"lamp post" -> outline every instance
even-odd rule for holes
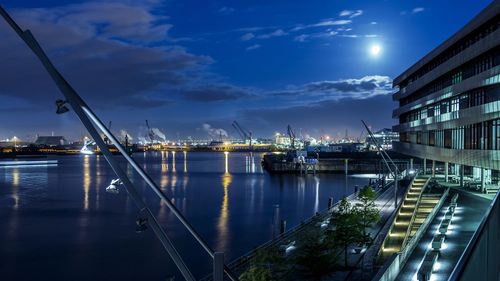
[[[17,142],[17,137],[15,136],[13,137],[14,145],[13,151],[16,152]]]

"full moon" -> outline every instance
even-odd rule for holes
[[[376,56],[380,55],[381,49],[380,45],[376,44],[370,47],[370,51],[371,55]]]

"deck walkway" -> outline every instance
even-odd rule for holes
[[[433,280],[447,280],[470,239],[477,228],[491,200],[476,195],[468,192],[455,189],[450,191],[450,195],[459,192],[458,205],[452,220],[451,228],[446,236],[445,244],[445,248],[441,250],[437,265],[432,275]],[[430,244],[449,205],[449,198],[434,219],[429,227],[398,276],[397,280],[416,280],[416,274],[419,267]]]

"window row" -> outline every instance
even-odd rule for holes
[[[459,83],[464,80],[477,75],[500,64],[500,47],[496,47],[495,49],[482,55],[479,57],[441,76],[432,82],[428,84],[409,96],[400,100],[400,106],[402,106],[417,100],[430,94],[441,90],[452,85]]]
[[[410,132],[406,132],[400,133],[400,141],[405,142],[454,149],[496,150],[500,150],[500,119],[496,119],[488,121],[459,127],[453,129],[437,130]]]
[[[454,44],[449,48],[421,68],[400,85],[401,88],[405,87],[418,79],[461,52],[495,31],[500,28],[500,16],[497,16],[492,19],[481,26]]]
[[[500,100],[500,85],[498,84],[493,86],[476,89],[473,90],[429,105],[425,107],[408,112],[400,116],[400,124],[435,116],[468,108]]]

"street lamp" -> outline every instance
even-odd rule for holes
[[[13,151],[16,152],[17,141],[17,137],[15,136],[13,137],[14,145]]]

